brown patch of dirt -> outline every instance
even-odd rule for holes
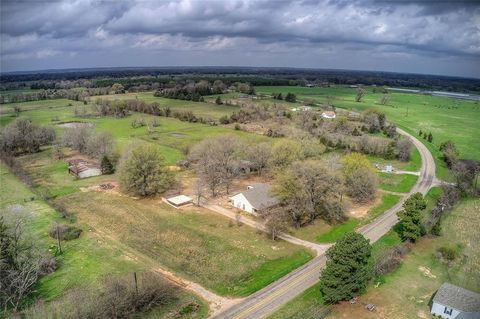
[[[83,192],[99,192],[112,195],[125,196],[129,197],[133,199],[139,199],[136,197],[128,196],[120,192],[118,185],[118,184],[119,183],[111,181],[113,182],[107,182],[97,185],[90,186],[86,187],[80,187],[80,191]]]
[[[381,197],[377,195],[375,199],[367,203],[356,203],[352,201],[350,201],[351,203],[347,215],[351,217],[357,218],[361,218],[367,215],[368,211],[373,207],[380,203],[381,201]]]

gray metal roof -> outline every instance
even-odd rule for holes
[[[433,302],[439,303],[443,305],[448,306],[466,312],[480,312],[480,294],[448,283],[444,283],[438,290],[433,299]]]
[[[259,210],[260,209],[264,209],[278,204],[279,200],[270,194],[271,186],[267,184],[263,184],[259,183],[260,184],[255,184],[251,185],[251,188],[242,193],[245,197],[255,209]]]

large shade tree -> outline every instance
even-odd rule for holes
[[[319,217],[329,222],[340,221],[344,219],[344,213],[345,209],[342,202],[341,195],[343,190],[341,178],[329,169],[324,163],[317,161],[305,161],[301,162],[296,162],[286,169],[278,173],[274,184],[273,191],[280,200],[283,207],[288,211],[293,223],[297,226],[301,226],[309,223]]]
[[[142,196],[152,195],[166,191],[173,184],[173,176],[166,166],[164,158],[160,150],[157,146],[148,144],[142,144],[126,152],[119,169],[120,175],[120,187],[124,192]]]

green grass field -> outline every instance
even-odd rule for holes
[[[420,171],[421,165],[421,159],[419,151],[415,147],[411,153],[410,160],[407,162],[403,162],[398,160],[388,159],[390,160],[385,159],[375,156],[371,155],[367,155],[368,160],[372,163],[372,165],[378,164],[382,169],[386,165],[392,165],[395,170],[409,171],[413,172],[416,171]]]
[[[350,218],[345,222],[344,223],[332,226],[331,227],[328,232],[325,233],[320,235],[316,238],[317,242],[322,243],[331,243],[335,242],[345,235],[345,233],[353,231],[358,226],[359,222],[359,220],[354,218]]]
[[[246,141],[264,141],[269,139],[260,135],[248,133],[228,128],[204,124],[183,122],[173,118],[156,117],[161,124],[149,133],[147,127],[134,128],[130,125],[133,119],[143,118],[149,123],[155,116],[135,113],[125,118],[102,117],[94,118],[79,118],[74,116],[74,107],[84,105],[81,103],[64,99],[7,104],[0,118],[0,127],[14,120],[13,105],[18,105],[22,108],[21,116],[28,118],[41,125],[55,125],[60,122],[78,121],[93,123],[96,130],[110,132],[116,140],[120,149],[129,144],[136,144],[140,142],[149,142],[160,146],[163,154],[169,164],[174,164],[178,160],[185,157],[185,152],[192,146],[205,138],[228,134],[236,135]],[[206,103],[199,103],[204,104],[206,108],[216,106]],[[56,126],[59,133],[62,129]],[[51,121],[56,118],[59,121]],[[177,102],[180,100],[171,100]],[[185,103],[187,101],[179,101]]]
[[[379,177],[379,188],[386,191],[401,193],[408,193],[415,184],[419,176],[407,174],[402,174],[382,173],[378,173]]]
[[[90,98],[93,101],[98,98],[117,99],[136,99],[143,100],[148,103],[156,102],[162,107],[169,107],[174,111],[191,111],[197,116],[213,119],[217,119],[224,115],[228,116],[237,111],[241,108],[237,106],[221,105],[214,104],[215,98],[211,97],[206,97],[206,102],[195,102],[183,100],[171,99],[160,97],[155,97],[152,92],[140,92],[138,93],[132,93],[97,96]],[[226,97],[233,97],[233,94],[226,94],[221,96],[225,100]]]
[[[96,230],[106,234],[122,244],[156,261],[161,265],[222,295],[245,296],[259,289],[311,259],[312,254],[299,247],[282,241],[271,241],[263,234],[256,234],[254,229],[244,226],[232,226],[229,220],[207,210],[194,207],[182,210],[177,210],[163,203],[158,199],[148,199],[136,200],[128,197],[94,192],[95,193],[79,193],[63,197],[61,202],[74,212],[78,219]]]
[[[366,88],[366,93],[362,102],[355,102],[356,89],[340,86],[325,88],[288,87],[271,87],[261,86],[256,88],[258,94],[269,94],[275,92],[284,94],[288,92],[296,93],[298,100],[311,100],[323,104],[329,99],[335,107],[361,111],[372,108],[380,110],[387,115],[387,119],[409,132],[417,136],[420,129],[433,134],[434,140],[429,150],[436,149],[443,141],[450,140],[455,142],[461,154],[460,158],[475,159],[480,160],[480,139],[476,138],[480,135],[480,105],[478,101],[457,100],[449,98],[407,93],[390,93],[390,102],[385,106],[378,104],[382,93],[373,93],[371,88]],[[448,172],[440,160],[438,150],[434,155],[437,165],[437,175],[442,178],[448,177]],[[431,143],[421,139],[427,146]]]
[[[333,225],[329,225],[321,220],[317,220],[311,225],[296,229],[290,230],[293,236],[306,240],[321,243],[333,243],[342,237],[346,233],[354,230],[360,226],[370,222],[377,217],[396,204],[400,199],[400,195],[388,194],[381,194],[379,203],[369,209],[365,216],[358,218],[351,217],[344,223]]]
[[[362,219],[362,224],[364,224],[368,223],[385,212],[385,211],[389,209],[399,202],[400,198],[400,196],[399,195],[389,194],[382,194],[381,196],[380,203],[373,207],[369,210],[366,217]]]
[[[146,265],[127,257],[124,252],[109,241],[92,233],[89,225],[81,224],[83,232],[80,238],[62,243],[63,253],[56,258],[60,266],[55,272],[42,278],[35,287],[31,300],[39,298],[48,301],[60,298],[67,290],[82,287],[96,288],[97,283],[103,276],[130,273],[134,271],[144,271],[149,269]],[[4,165],[0,163],[0,205],[2,209],[12,205],[23,205],[31,214],[28,224],[29,232],[43,250],[53,252],[57,242],[48,236],[48,231],[53,223],[68,223],[48,205],[32,192],[12,174]],[[182,315],[178,318],[203,318],[207,316],[208,306],[196,296],[185,291],[181,291],[177,299],[167,307],[153,311],[159,315],[155,318],[166,318],[170,315],[165,310],[173,311],[193,300],[201,306],[195,313]]]

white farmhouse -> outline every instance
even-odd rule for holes
[[[233,206],[244,211],[254,214],[261,210],[277,205],[279,202],[277,198],[273,197],[270,193],[271,186],[267,184],[260,184],[249,185],[247,190],[243,192],[230,197],[230,201]]]
[[[480,319],[480,294],[445,282],[437,291],[432,301],[431,314],[439,318],[450,319]]]
[[[332,119],[336,118],[336,116],[335,112],[331,111],[324,111],[321,115],[322,118],[328,119]]]

